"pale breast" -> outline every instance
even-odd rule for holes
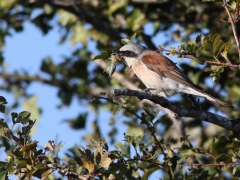
[[[160,75],[147,68],[143,63],[136,61],[132,64],[131,68],[138,77],[145,85],[148,88],[154,88],[157,90],[152,90],[151,93],[156,94],[163,97],[168,97],[178,93],[182,91],[180,90],[186,89],[185,85],[178,83],[175,81],[171,79],[163,77]]]

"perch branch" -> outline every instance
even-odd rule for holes
[[[173,104],[172,104],[167,100],[155,95],[152,95],[148,93],[140,91],[132,90],[125,89],[125,90],[114,89],[113,91],[112,89],[112,95],[115,96],[134,96],[141,100],[146,99],[147,99],[156,104],[158,104],[172,111],[181,117],[190,117],[205,121],[222,127],[228,130],[234,131],[235,132],[239,132],[240,130],[240,121],[235,119],[231,119],[209,112],[204,110],[189,108],[187,108]]]

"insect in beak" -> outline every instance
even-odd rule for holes
[[[116,69],[117,64],[121,62],[122,61],[122,57],[117,53],[119,52],[116,52],[112,53],[109,59],[108,65],[106,65],[110,67],[109,73],[109,77],[113,77],[112,76]]]

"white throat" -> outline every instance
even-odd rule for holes
[[[125,57],[124,59],[127,65],[130,67],[132,66],[133,62],[137,60],[136,58],[130,57]]]

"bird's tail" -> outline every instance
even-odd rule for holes
[[[195,94],[193,95],[197,95],[203,97],[204,97],[210,101],[212,101],[212,102],[220,104],[220,105],[232,108],[235,108],[233,106],[218,99],[212,96],[207,93],[206,93],[203,91],[196,89],[195,90]]]

